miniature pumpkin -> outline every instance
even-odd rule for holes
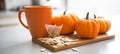
[[[111,22],[109,20],[105,19],[101,16],[96,17],[96,15],[94,15],[94,19],[95,17],[96,19],[99,23],[100,24],[100,28],[99,33],[105,33],[110,30],[111,26]]]
[[[58,26],[63,25],[62,29],[61,30],[60,34],[70,34],[74,32],[75,28],[75,23],[80,19],[74,14],[66,14],[65,15],[66,11],[64,11],[63,15],[58,16],[54,16],[52,19],[52,24],[54,24]]]
[[[89,19],[89,12],[88,12],[85,19],[84,19],[77,21],[76,26],[75,24],[75,29],[78,35],[82,38],[95,38],[98,34],[99,30],[99,26],[100,27],[98,22],[94,19]]]

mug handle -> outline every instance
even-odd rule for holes
[[[22,12],[25,12],[25,9],[23,9],[18,12],[18,17],[20,22],[24,27],[28,29],[28,26],[25,25],[22,20],[21,16]]]

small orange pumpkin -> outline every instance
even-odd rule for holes
[[[111,26],[111,22],[108,20],[103,18],[105,17],[101,16],[96,17],[96,15],[94,15],[94,19],[95,17],[96,19],[99,23],[100,24],[100,28],[99,33],[105,33],[110,30]]]
[[[98,34],[99,30],[99,26],[100,27],[98,22],[94,19],[89,19],[89,12],[88,12],[85,19],[84,19],[77,21],[76,26],[75,24],[75,29],[78,35],[82,38],[95,38]]]
[[[54,16],[52,19],[52,24],[54,24],[58,26],[63,25],[62,29],[61,30],[60,34],[70,34],[74,32],[75,28],[75,23],[80,19],[74,14],[66,14],[65,15],[66,11],[64,11],[64,14],[59,16]]]

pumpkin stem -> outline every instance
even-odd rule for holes
[[[89,18],[89,12],[87,12],[86,19],[87,21]]]
[[[67,10],[67,8],[63,13],[63,15],[65,15]]]
[[[96,19],[96,15],[94,13],[94,19]]]

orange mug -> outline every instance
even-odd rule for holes
[[[32,38],[36,38],[47,37],[48,35],[47,30],[46,32],[45,24],[50,24],[50,21],[52,17],[52,8],[48,6],[24,6],[24,9],[20,10],[18,14],[19,20],[22,25],[26,28],[29,29],[30,32],[32,36]],[[26,18],[26,20],[28,25],[25,25],[22,20],[21,15],[24,11]]]

